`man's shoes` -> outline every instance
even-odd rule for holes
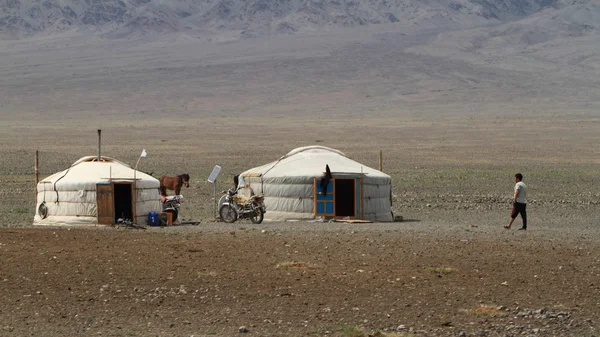
[[[520,227],[522,228],[519,228],[519,230],[525,230],[528,228],[524,227]]]

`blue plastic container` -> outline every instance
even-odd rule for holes
[[[151,226],[160,226],[160,215],[156,212],[150,212],[148,215],[148,225]]]

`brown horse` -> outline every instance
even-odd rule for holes
[[[182,187],[184,185],[189,189],[189,182],[190,178],[188,174],[182,174],[175,177],[167,176],[161,176],[159,180],[160,182],[160,187],[161,195],[167,196],[167,189],[175,191],[175,195],[179,195]]]

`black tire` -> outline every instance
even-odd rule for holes
[[[250,218],[253,224],[259,224],[263,221],[264,217],[264,215],[263,211],[261,207],[257,207],[255,210],[255,212]]]
[[[229,204],[225,204],[220,207],[219,211],[220,219],[225,222],[228,223],[232,223],[236,221],[238,217],[238,213],[234,206],[233,206]]]

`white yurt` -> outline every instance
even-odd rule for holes
[[[136,224],[146,224],[149,212],[161,212],[161,205],[159,189],[160,182],[148,174],[132,169],[129,165],[109,157],[87,156],[78,160],[65,170],[54,174],[40,181],[37,185],[37,197],[36,214],[34,218],[34,225],[65,225],[110,224],[115,223],[118,218],[135,219]]]
[[[320,218],[359,219],[380,222],[388,222],[393,221],[391,198],[392,185],[390,176],[353,160],[340,151],[322,146],[309,146],[294,149],[278,160],[265,165],[248,170],[239,175],[239,186],[241,193],[264,193],[266,208],[265,219],[273,220],[311,219]],[[329,167],[330,174],[326,184],[322,181],[327,175]]]

